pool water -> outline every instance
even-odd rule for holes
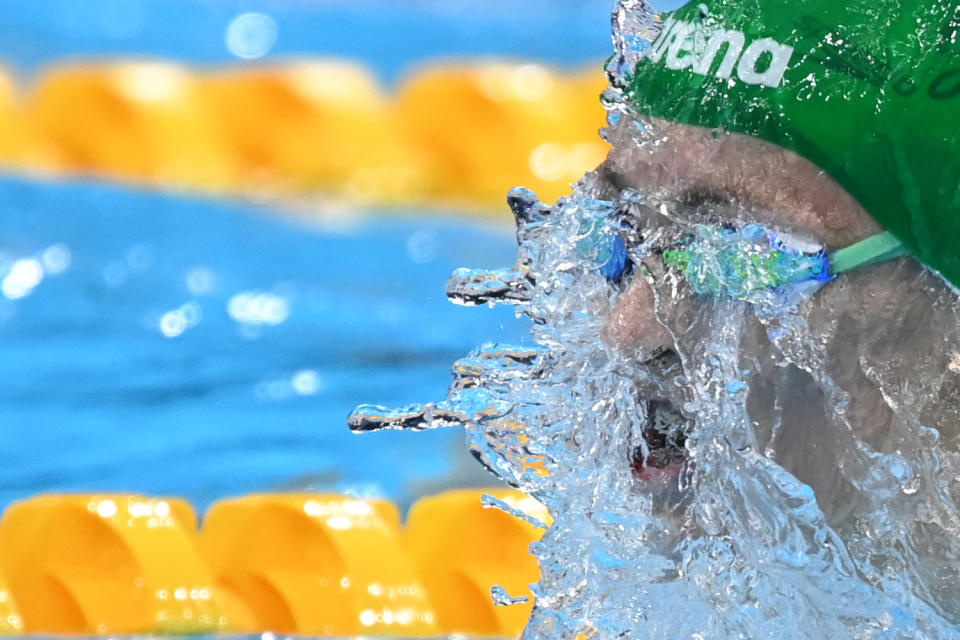
[[[28,74],[69,57],[144,57],[170,59],[193,65],[219,65],[241,63],[225,42],[229,24],[243,13],[266,15],[274,34],[256,54],[266,60],[310,56],[345,57],[369,67],[385,84],[392,85],[413,67],[438,58],[495,57],[547,63],[565,68],[594,67],[609,54],[609,0],[529,0],[521,4],[507,0],[487,0],[481,10],[466,0],[418,0],[400,3],[383,0],[329,0],[319,3],[294,0],[246,0],[242,2],[199,3],[192,0],[90,0],[81,4],[66,0],[38,0],[28,3],[4,3],[0,8],[0,61]]]
[[[264,490],[313,489],[385,496],[404,505],[417,496],[441,487],[492,482],[466,453],[460,430],[385,434],[373,439],[351,435],[343,419],[359,399],[372,397],[398,405],[443,392],[450,380],[450,363],[473,346],[479,337],[522,342],[529,329],[507,309],[477,314],[447,303],[442,289],[447,275],[459,265],[502,265],[515,254],[511,230],[439,214],[431,218],[376,214],[348,222],[308,226],[257,206],[158,194],[87,182],[49,183],[7,177],[0,179],[0,456],[0,505],[43,491],[133,491],[186,497],[199,509],[220,497]]]

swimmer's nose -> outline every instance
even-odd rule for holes
[[[671,333],[656,319],[654,294],[648,282],[642,277],[634,277],[629,286],[618,298],[607,328],[607,339],[615,345],[621,347],[638,348],[649,354],[656,353],[672,346]]]

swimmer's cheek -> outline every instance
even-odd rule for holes
[[[672,345],[671,335],[663,325],[656,319],[654,294],[648,282],[640,276],[633,279],[628,289],[619,296],[607,327],[605,337],[610,344],[622,348],[639,349],[648,354],[652,354]]]

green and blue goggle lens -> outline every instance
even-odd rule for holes
[[[757,293],[766,291],[781,293],[805,283],[818,287],[845,272],[905,255],[907,249],[891,234],[886,232],[872,236],[853,245],[833,252],[823,249],[807,251],[793,247],[789,240],[759,224],[752,223],[736,228],[717,225],[696,224],[686,237],[662,252],[663,260],[667,268],[682,276],[697,295],[719,299],[723,298],[753,301]],[[601,274],[610,282],[619,282],[632,273],[634,266],[624,238],[616,232],[617,220],[595,228],[596,233],[580,241],[578,249],[582,256],[588,246]]]

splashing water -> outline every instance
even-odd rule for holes
[[[630,191],[613,193],[597,174],[588,174],[572,194],[549,208],[524,188],[513,189],[507,199],[517,221],[518,261],[513,268],[491,271],[456,270],[447,285],[448,298],[459,304],[509,304],[532,319],[533,347],[486,343],[453,366],[454,380],[444,401],[394,410],[362,405],[348,419],[354,431],[466,426],[470,450],[492,473],[543,502],[554,520],[541,541],[531,546],[543,571],[525,638],[957,638],[960,619],[957,417],[960,413],[960,314],[955,293],[910,260],[891,263],[826,284],[821,280],[770,288],[770,267],[735,269],[735,295],[714,295],[731,287],[730,243],[760,246],[767,237],[745,219],[736,232],[711,234],[678,223],[677,204]],[[622,343],[613,329],[632,286],[649,286],[658,323],[669,332],[671,346],[652,349]],[[645,3],[624,0],[614,14],[616,53],[607,70],[622,74],[655,34]],[[776,269],[811,271],[814,252],[796,253]],[[695,236],[697,264],[662,247],[688,246]],[[490,594],[499,605],[522,601],[495,585]],[[606,96],[614,116],[626,109],[611,89]],[[633,127],[633,123],[613,116],[611,126]]]

